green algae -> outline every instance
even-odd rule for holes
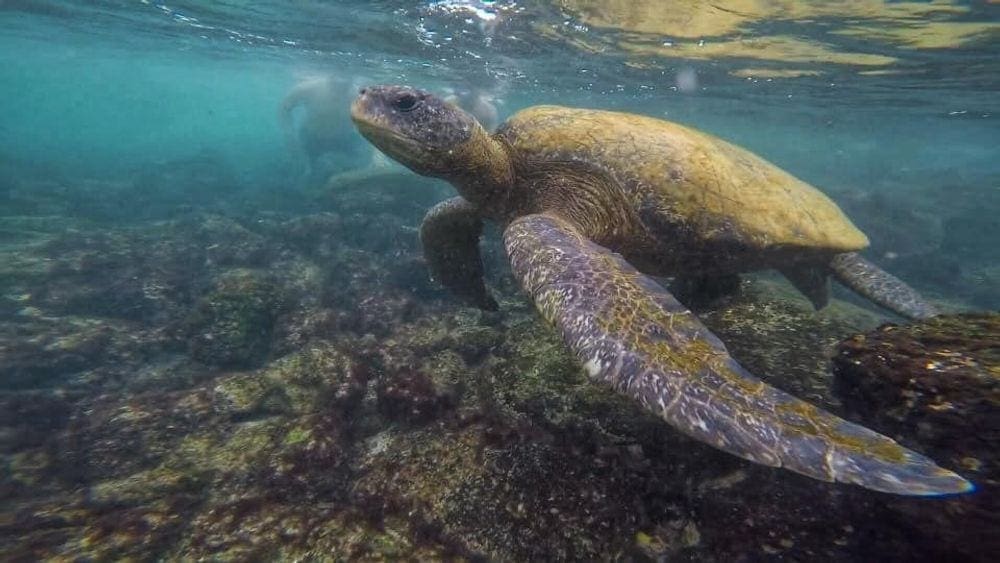
[[[188,329],[191,334],[191,356],[210,365],[245,367],[260,361],[267,355],[272,327],[277,310],[282,304],[278,287],[264,274],[250,270],[239,269],[230,272],[220,280],[214,290],[202,298],[193,315],[188,321]]]
[[[221,379],[213,390],[218,408],[236,417],[251,417],[269,414],[305,414],[319,411],[337,405],[345,406],[355,401],[364,390],[365,374],[358,362],[333,345],[323,343],[311,345],[298,352],[284,357],[255,372],[239,373]]]
[[[161,465],[152,469],[138,472],[122,478],[103,481],[90,488],[89,493],[90,500],[97,503],[152,503],[166,496],[198,491],[208,484],[207,473],[192,471],[187,467],[173,467]]]
[[[284,437],[283,444],[286,446],[293,446],[306,443],[312,439],[312,430],[309,428],[295,427],[288,430]]]

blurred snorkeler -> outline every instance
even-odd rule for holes
[[[452,88],[450,93],[446,95],[445,100],[458,106],[472,115],[490,132],[494,131],[500,122],[497,105],[500,101],[495,91],[485,89],[475,86],[466,86],[457,88]]]
[[[377,164],[369,147],[360,143],[349,119],[347,108],[356,90],[351,83],[329,75],[312,75],[303,79],[287,93],[279,108],[279,120],[284,137],[296,168],[306,183],[312,185],[325,182],[328,176],[339,168],[344,169],[352,166],[337,166],[337,162],[352,163],[362,163],[361,169]],[[296,124],[295,113],[301,108],[301,115]],[[377,160],[384,163],[384,157]]]
[[[285,96],[279,110],[279,120],[286,143],[302,182],[307,186],[325,185],[332,188],[378,175],[401,171],[401,167],[359,137],[349,117],[350,102],[361,85],[370,82],[362,76],[350,82],[329,74],[308,76],[299,81]],[[485,128],[493,131],[499,123],[496,93],[480,87],[463,85],[452,89],[449,100],[475,116]],[[337,166],[338,162],[357,163],[361,166]],[[301,115],[296,124],[296,111],[301,108]]]

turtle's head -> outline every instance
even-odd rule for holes
[[[351,108],[352,118],[361,134],[380,150],[419,174],[442,178],[451,182],[466,199],[486,210],[496,213],[504,212],[498,206],[505,201],[514,185],[514,167],[507,145],[491,137],[475,118],[458,107],[422,90],[401,86],[375,86],[361,89]]]
[[[456,171],[467,169],[471,163],[463,161],[471,156],[467,148],[470,143],[481,143],[486,133],[474,117],[457,107],[423,90],[402,86],[375,86],[361,89],[351,108],[351,116],[360,133],[380,150],[419,174],[448,178]]]

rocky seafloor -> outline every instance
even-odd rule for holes
[[[627,400],[587,382],[552,330],[541,323],[506,271],[494,237],[486,246],[488,268],[502,308],[498,314],[463,308],[427,279],[415,231],[424,209],[448,191],[410,176],[384,176],[372,185],[342,186],[282,208],[271,203],[292,194],[246,193],[214,187],[238,181],[203,158],[172,167],[170,183],[208,182],[211,188],[179,190],[171,196],[149,173],[119,184],[37,179],[22,170],[0,193],[0,560],[409,560],[976,561],[995,553],[998,419],[998,316],[951,316],[915,326],[887,325],[881,314],[841,300],[817,314],[783,282],[764,275],[746,279],[738,292],[698,311],[744,365],[780,388],[891,435],[977,482],[976,494],[949,499],[908,499],[884,495],[753,465],[683,437]],[[997,295],[982,291],[952,295],[945,307],[979,307]],[[921,287],[937,298],[950,296],[946,285]]]

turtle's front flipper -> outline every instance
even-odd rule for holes
[[[868,261],[856,253],[844,253],[836,256],[831,262],[831,268],[837,280],[864,297],[904,317],[912,319],[923,319],[937,315],[938,311],[907,284]]]
[[[822,480],[854,483],[874,490],[911,495],[931,495],[964,492],[973,488],[969,482],[880,434],[841,419],[766,384],[747,372],[730,356],[723,344],[668,292],[613,253],[581,236],[568,221],[549,215],[530,215],[514,221],[505,231],[505,245],[516,276],[546,319],[555,324],[592,379],[605,382],[634,399],[686,434],[725,451],[765,465],[780,466]]]
[[[486,289],[483,277],[483,266],[479,248],[479,241],[482,233],[483,223],[474,206],[459,196],[437,204],[427,212],[420,229],[420,236],[426,260],[435,279],[459,297],[482,309],[493,311],[498,310],[498,305]]]

